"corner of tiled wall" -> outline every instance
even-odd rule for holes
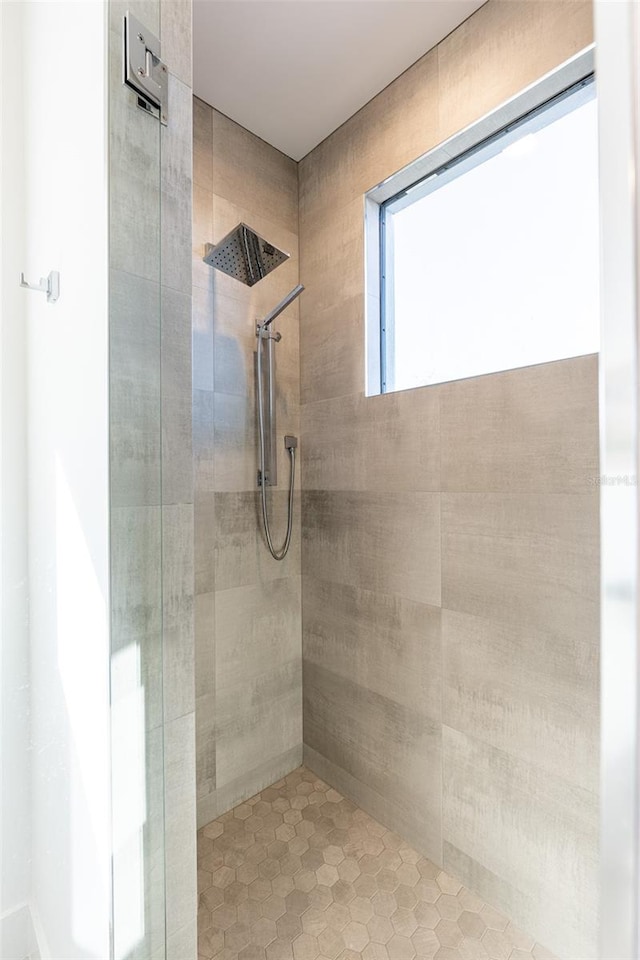
[[[297,164],[200,100],[194,100],[193,350],[194,354],[193,411],[194,422],[197,741],[198,821],[200,826],[254,794],[298,765],[302,756],[300,544],[300,500],[296,495],[294,534],[290,553],[281,564],[271,558],[262,537],[258,507],[254,373],[255,325],[298,281],[298,245]],[[217,242],[241,220],[292,256],[287,262],[251,289],[202,263],[205,242]],[[282,338],[277,348],[279,445],[285,433],[299,434],[298,303],[277,319]],[[278,489],[270,492],[275,538],[284,530],[288,464],[281,445]]]

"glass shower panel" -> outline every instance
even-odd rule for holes
[[[109,320],[111,626],[113,877],[113,953],[115,960],[154,960],[165,957],[164,709],[163,700],[161,305],[161,168],[162,126],[157,116],[146,108],[134,89],[124,83],[124,21],[127,10],[137,21],[131,43],[139,43],[141,33],[148,48],[160,37],[160,2],[123,4],[114,1],[109,5],[110,27],[109,84],[109,218],[110,315]]]

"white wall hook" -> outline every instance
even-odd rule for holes
[[[20,286],[34,291],[47,293],[47,302],[53,303],[58,300],[60,291],[60,275],[58,271],[51,271],[47,278],[40,278],[39,284],[31,284],[27,282],[23,272],[20,276]]]

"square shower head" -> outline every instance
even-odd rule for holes
[[[240,223],[216,245],[206,244],[203,261],[249,286],[253,285],[289,258],[289,254],[282,251],[261,237],[244,223]]]

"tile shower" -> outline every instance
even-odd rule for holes
[[[597,924],[598,738],[598,409],[597,357],[590,356],[380,397],[364,397],[363,192],[587,46],[592,41],[591,6],[586,3],[491,1],[297,164],[199,100],[194,101],[193,372],[197,793],[199,833],[201,956],[286,957],[519,957],[548,955],[535,941],[570,959],[595,957]],[[280,319],[278,434],[300,435],[302,466],[292,550],[282,565],[271,560],[260,537],[257,512],[254,379],[255,322],[300,280],[307,290]],[[292,254],[289,262],[250,290],[202,263],[203,244],[218,241],[241,220]],[[399,918],[388,940],[372,937],[368,926],[386,918],[371,905],[381,892],[395,896]],[[282,529],[286,496],[282,483],[272,501]]]

